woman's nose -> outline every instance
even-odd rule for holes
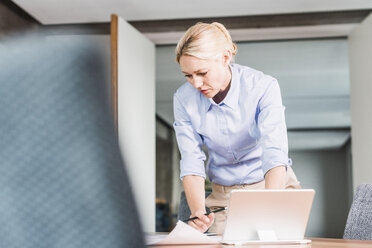
[[[203,82],[201,78],[199,77],[194,77],[193,82],[193,86],[196,88],[198,88],[202,86],[203,84]]]

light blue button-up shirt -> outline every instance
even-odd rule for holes
[[[180,179],[187,175],[198,175],[205,178],[207,173],[211,182],[227,186],[254,183],[263,180],[266,172],[275,167],[282,165],[289,166],[291,162],[288,158],[288,145],[284,111],[279,85],[276,79],[261,72],[248,67],[235,64],[231,64],[232,78],[230,88],[224,100],[218,104],[206,97],[189,83],[183,84],[174,95],[174,127],[181,156],[180,167]],[[206,168],[204,166],[206,156],[202,149],[204,143],[209,156]]]

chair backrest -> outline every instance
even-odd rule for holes
[[[185,220],[189,218],[191,214],[191,212],[188,205],[185,193],[184,191],[181,192],[179,208],[177,218],[179,220]],[[205,192],[205,197],[208,197],[211,192]],[[207,206],[206,208],[206,212],[208,210]]]
[[[45,248],[88,248],[144,247],[142,232],[127,175],[122,161],[108,104],[105,77],[100,58],[95,48],[81,42],[70,43],[66,40],[49,42],[43,38],[27,38],[23,37],[4,44],[0,48],[0,247]]]
[[[372,184],[362,184],[357,187],[353,202],[350,210],[345,228],[343,239],[347,239],[368,240],[372,240]]]

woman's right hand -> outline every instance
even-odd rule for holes
[[[198,230],[203,233],[206,232],[213,223],[214,221],[214,213],[210,213],[209,215],[205,215],[205,211],[201,210],[197,211],[189,217],[197,217],[199,218],[188,222],[188,224]]]

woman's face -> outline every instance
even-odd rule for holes
[[[192,86],[201,92],[204,96],[208,98],[212,98],[221,91],[224,91],[229,84],[231,78],[229,64],[231,59],[231,55],[227,54],[220,57],[216,59],[201,59],[193,56],[185,55],[181,56],[180,61],[180,66],[183,73],[184,73],[187,80]]]

